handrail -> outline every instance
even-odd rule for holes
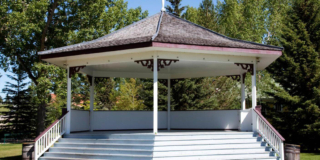
[[[256,128],[258,132],[262,137],[276,153],[280,156],[281,160],[284,160],[284,148],[283,143],[285,140],[281,135],[268,121],[258,110],[254,109],[253,108],[254,113],[258,116],[254,116],[256,121],[257,126]]]
[[[35,160],[39,160],[37,159],[45,152],[65,133],[66,129],[66,115],[69,113],[67,112],[54,122],[42,132],[39,136],[35,138],[34,153],[35,151]]]
[[[254,110],[265,123],[272,129],[279,138],[283,141],[285,141],[285,140],[279,132],[271,125],[268,121],[260,112],[255,109]]]

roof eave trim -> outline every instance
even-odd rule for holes
[[[107,52],[124,50],[131,49],[136,49],[141,48],[152,47],[152,42],[144,42],[142,43],[138,43],[123,45],[117,46],[113,46],[107,47],[97,48],[82,50],[73,51],[65,52],[53,53],[51,54],[39,55],[42,60],[54,58],[68,57],[73,56],[81,55],[85,55],[99,53]]]
[[[238,48],[222,47],[204,46],[198,45],[180,44],[167,43],[157,42],[153,42],[152,45],[153,47],[172,48],[183,49],[194,50],[198,50],[215,51],[230,52],[245,53],[254,54],[269,55],[273,55],[277,56],[277,57],[282,55],[282,51],[280,50],[266,50],[258,49],[242,48]]]
[[[191,50],[189,49],[198,50],[216,51],[231,52],[245,53],[254,54],[265,54],[270,55],[281,56],[282,55],[282,51],[278,50],[279,51],[273,50],[262,50],[256,49],[234,48],[223,47],[203,46],[196,45],[180,44],[169,43],[153,42],[144,42],[142,43],[130,44],[126,45],[107,47],[91,49],[74,51],[49,54],[43,55],[39,55],[42,60],[54,58],[68,57],[80,55],[86,55],[98,53],[117,51],[125,50],[130,49],[134,49],[150,47],[158,47],[169,48],[186,49]]]

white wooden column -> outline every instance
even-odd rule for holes
[[[67,111],[69,111],[69,112],[66,117],[66,134],[70,134],[71,124],[71,78],[69,76],[70,72],[70,68],[68,65],[67,72]]]
[[[256,63],[253,64],[253,68],[252,83],[252,108],[255,108],[257,106],[257,102],[256,87]]]
[[[281,160],[285,160],[284,148],[284,144],[283,141],[282,141],[279,147],[280,149],[280,155],[281,153],[280,158]]]
[[[171,91],[171,80],[172,79],[168,78],[168,93],[167,97],[168,95],[167,99],[168,97],[167,112],[167,130],[170,130],[170,122],[171,124],[170,119],[171,103],[171,95],[170,97],[171,93],[170,95]]]
[[[254,61],[253,66],[252,84],[252,109],[256,109],[255,108],[257,104],[256,88],[256,61]],[[257,132],[258,125],[257,120],[256,114],[255,111],[252,110],[252,130],[253,132]]]
[[[91,80],[92,80],[91,84],[92,84],[90,87],[90,130],[92,133],[93,129],[93,117],[94,101],[94,89],[95,85],[94,81],[94,77],[93,76]]]
[[[246,109],[245,96],[246,98],[245,91],[245,85],[244,80],[245,78],[243,73],[240,74],[241,78],[241,110],[245,110]]]
[[[154,55],[153,60],[154,60],[153,71],[153,83],[154,81],[153,86],[153,133],[156,134],[158,133],[158,66],[157,55]]]

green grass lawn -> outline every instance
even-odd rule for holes
[[[0,160],[20,160],[22,159],[21,154],[22,156],[22,144],[0,144]]]
[[[0,160],[21,160],[22,156],[21,158],[22,148],[22,144],[0,144]],[[301,153],[301,155],[300,159],[303,160],[320,160],[320,153]]]
[[[0,105],[0,112],[8,112],[10,110],[6,108],[5,108]]]
[[[320,153],[301,153],[300,157],[301,159],[302,160],[320,160]]]

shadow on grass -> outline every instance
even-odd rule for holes
[[[21,160],[22,158],[22,157],[20,154],[19,156],[15,156],[9,157],[0,158],[0,160]]]

